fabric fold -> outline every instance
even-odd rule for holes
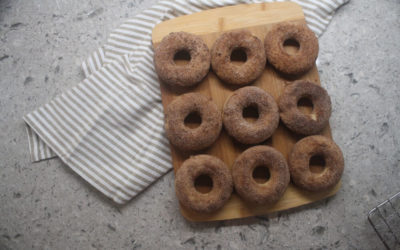
[[[51,148],[58,157],[86,180],[117,203],[124,203],[130,199],[157,179],[171,168],[168,143],[163,134],[163,124],[162,119],[163,111],[158,99],[148,94],[146,87],[142,84],[135,82],[130,66],[126,64],[126,60],[117,61],[109,64],[96,71],[76,86],[59,96],[49,103],[27,115],[23,117],[33,135],[41,138],[43,142]]]

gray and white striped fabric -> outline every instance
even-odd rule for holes
[[[202,0],[198,1],[172,0],[164,0],[125,22],[111,33],[105,45],[94,52],[82,64],[86,79],[70,90],[58,96],[49,103],[28,114],[23,118],[27,124],[27,131],[32,161],[38,161],[58,156],[71,168],[100,191],[116,202],[122,204],[128,201],[172,168],[169,147],[163,128],[163,112],[158,80],[153,65],[153,53],[151,41],[152,28],[160,22],[179,16],[217,7],[246,3],[272,2],[274,1],[240,0]],[[350,0],[292,0],[302,6],[309,27],[319,36],[324,32],[336,9]]]

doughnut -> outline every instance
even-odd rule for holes
[[[283,23],[275,26],[268,32],[265,38],[264,43],[267,58],[271,65],[279,71],[285,74],[294,75],[298,75],[306,72],[312,68],[318,55],[318,49],[319,51],[317,36],[308,28],[306,24]],[[299,46],[299,50],[294,54],[287,53],[284,49],[284,43],[289,40],[293,40],[297,42]]]
[[[280,112],[280,116],[283,122],[289,129],[298,134],[309,135],[316,134],[328,125],[330,114],[331,116],[331,101],[327,91],[320,86],[305,80],[298,80],[286,86],[278,101]],[[301,112],[298,108],[298,101],[302,98],[309,99],[313,105],[313,111],[308,115]]]
[[[225,128],[229,135],[233,137],[238,141],[244,144],[255,144],[264,141],[269,138],[278,126],[279,122],[279,116],[278,107],[273,97],[262,89],[254,86],[249,86],[238,89],[234,92],[225,103],[223,110],[223,123]],[[255,122],[249,122],[244,119],[243,114],[243,110],[248,107],[253,107],[257,109],[259,116]]]
[[[258,204],[275,203],[281,198],[289,183],[290,179],[289,170],[285,158],[280,152],[273,148],[268,146],[255,146],[246,150],[241,154],[238,157],[235,161],[232,168],[232,176],[236,192],[244,199],[250,202]],[[261,184],[256,182],[253,177],[253,171],[260,166],[267,167],[271,176],[266,182]]]
[[[206,148],[214,143],[219,136],[222,126],[222,122],[221,113],[215,103],[211,101],[211,99],[199,93],[188,93],[178,97],[168,105],[165,114],[165,126],[166,134],[171,143],[172,144],[179,149],[185,151],[197,151]],[[193,113],[197,114],[201,119],[200,125],[196,128],[190,128],[185,125],[185,118]]]
[[[207,74],[209,72],[210,64],[210,53],[208,47],[201,38],[195,35],[184,32],[173,32],[163,38],[161,42],[155,50],[154,55],[154,60],[155,70],[160,80],[165,83],[171,86],[184,87],[188,87],[193,86],[200,82]],[[177,65],[174,61],[174,56],[180,51],[185,51],[189,53],[190,57],[189,63],[185,65]]]
[[[195,211],[207,213],[217,210],[223,206],[229,199],[233,190],[232,178],[229,170],[225,163],[216,157],[208,155],[197,155],[191,157],[184,162],[178,170],[175,177],[175,190],[179,201],[183,206]],[[206,193],[202,193],[196,190],[195,185],[195,179],[202,175],[206,175],[210,177],[212,181],[212,188],[210,192]]]
[[[288,165],[289,163],[290,174],[294,184],[308,191],[320,191],[328,189],[336,185],[340,179],[344,169],[344,161],[342,153],[339,147],[331,140],[325,137],[318,135],[310,136],[302,139],[295,144],[289,156]],[[325,161],[325,167],[322,173],[312,173],[309,168],[311,156],[321,156]]]
[[[223,33],[215,42],[211,51],[211,61],[212,69],[220,79],[227,83],[237,85],[242,85],[247,84],[257,79],[261,75],[265,68],[266,61],[265,50],[264,52],[262,41],[247,31],[232,31],[234,32]],[[236,48],[244,51],[247,57],[245,63],[238,65],[233,64],[231,60],[231,54]]]

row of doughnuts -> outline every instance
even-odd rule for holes
[[[268,139],[274,132],[278,126],[280,117],[285,125],[294,132],[305,135],[311,135],[316,134],[327,126],[331,112],[331,103],[330,98],[325,89],[311,82],[303,80],[299,80],[292,83],[286,87],[277,104],[272,96],[262,89],[254,86],[249,86],[238,89],[225,102],[221,119],[221,113],[214,102],[205,96],[199,93],[188,93],[180,96],[170,103],[165,112],[165,124],[166,134],[172,144],[180,150],[185,151],[197,151],[211,146],[219,136],[223,124],[228,134],[241,143],[246,144],[255,144],[260,143]],[[314,106],[311,115],[307,115],[301,112],[297,107],[297,102],[304,97],[310,98]],[[185,118],[193,113],[197,113],[201,119],[201,123],[199,127],[195,129],[185,126]],[[248,107],[254,107],[258,112],[258,119],[254,122],[247,122],[243,116],[243,110]]]
[[[286,74],[297,75],[306,72],[313,66],[318,54],[318,42],[316,36],[305,24],[284,23],[273,27],[268,33],[264,40],[264,46],[261,40],[249,32],[244,30],[228,32],[221,35],[215,42],[210,52],[207,46],[201,38],[195,35],[184,32],[173,32],[163,38],[161,42],[155,50],[154,57],[154,61],[155,69],[160,80],[171,86],[178,87],[188,87],[193,86],[200,82],[207,74],[211,65],[212,69],[220,79],[227,83],[237,85],[245,85],[255,80],[262,74],[267,60],[279,71]],[[236,49],[243,49],[247,58],[244,64],[239,66],[231,63],[231,54]],[[294,40],[299,44],[299,49],[296,54],[290,55],[284,51],[284,42],[290,38]],[[186,65],[177,65],[174,61],[174,56],[181,51],[186,51],[190,56],[190,62]]]
[[[318,135],[313,135],[302,139],[295,144],[289,156],[288,163],[280,152],[270,146],[255,146],[248,149],[238,156],[233,164],[231,172],[226,164],[217,157],[208,155],[200,155],[192,156],[184,162],[176,173],[175,182],[175,188],[178,199],[182,205],[194,211],[207,213],[215,211],[222,207],[230,198],[234,187],[239,196],[248,202],[261,205],[275,203],[282,197],[289,183],[291,177],[295,185],[309,191],[322,191],[333,187],[340,180],[344,167],[344,160],[340,149],[331,139]],[[208,193],[204,194],[197,191],[195,185],[195,179],[202,175],[208,175],[212,181],[212,190]],[[312,173],[309,166],[310,158],[315,155],[322,155],[326,160],[325,170],[319,174]],[[256,182],[253,176],[254,169],[260,166],[267,166],[270,176],[267,182],[261,184]]]

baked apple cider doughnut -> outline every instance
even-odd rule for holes
[[[250,83],[255,80],[261,75],[265,68],[266,62],[265,49],[264,51],[262,41],[247,31],[242,30],[240,31],[233,31],[222,34],[215,42],[212,48],[211,55],[211,61],[212,69],[220,79],[227,83],[235,85],[244,85]],[[239,65],[232,63],[231,56],[236,51],[240,51],[245,53],[245,62]]]
[[[302,139],[295,144],[289,156],[289,167],[292,180],[298,186],[309,191],[320,191],[328,189],[336,185],[339,181],[342,175],[344,168],[344,159],[340,148],[331,140],[322,136],[316,135],[314,136],[310,136]],[[310,169],[310,159],[315,156],[322,157],[325,163],[325,166],[323,171],[319,173],[313,173]]]
[[[238,141],[245,144],[254,144],[262,142],[269,138],[279,125],[279,116],[278,107],[273,97],[261,88],[249,86],[237,90],[231,95],[224,105],[223,116],[223,124],[228,133]],[[258,116],[257,120],[253,122],[247,121],[243,116],[244,109],[250,107],[257,110]]]
[[[207,74],[209,72],[210,64],[210,53],[208,47],[200,37],[186,32],[173,32],[163,38],[161,42],[155,50],[154,55],[154,62],[156,73],[161,81],[171,86],[184,87],[188,87],[193,86],[200,82]],[[174,57],[180,52],[185,52],[189,54],[190,60],[188,64],[184,65],[177,65],[174,60]]]
[[[280,152],[273,148],[268,146],[256,146],[248,149],[238,156],[233,165],[232,170],[232,176],[236,192],[245,200],[258,204],[275,203],[282,197],[290,181],[290,176],[288,167],[285,158]],[[255,170],[260,167],[267,168],[269,171],[269,179],[263,183],[257,183],[253,176]]]
[[[171,143],[180,150],[185,151],[197,151],[206,148],[214,143],[219,136],[222,126],[222,122],[221,113],[216,104],[209,98],[199,93],[188,93],[178,97],[174,101],[169,104],[165,113],[165,124],[166,134]],[[201,119],[199,127],[191,128],[185,125],[185,119],[192,114],[196,115]]]
[[[231,175],[229,170],[225,163],[216,157],[208,155],[198,155],[191,157],[184,162],[178,170],[175,177],[175,188],[178,199],[183,206],[198,212],[208,213],[219,209],[227,202],[231,195],[233,190],[233,184]],[[209,177],[212,181],[212,187],[210,191],[206,193],[203,193],[197,190],[195,184],[197,178],[204,175]]]
[[[320,86],[305,80],[298,80],[286,86],[278,101],[280,112],[280,116],[284,124],[292,131],[299,134],[308,135],[317,134],[328,125],[329,120],[331,113],[331,101],[327,91]],[[312,102],[313,108],[311,114],[306,114],[301,112],[298,107],[298,102],[302,99],[307,99]]]
[[[312,68],[318,55],[318,40],[314,33],[310,30],[306,24],[297,24],[288,22],[286,23],[278,24],[271,29],[267,34],[264,40],[264,44],[267,58],[271,65],[279,71],[285,74],[294,75],[305,73]],[[289,41],[297,43],[298,47],[298,51],[293,54],[286,52],[284,48],[285,43]]]

